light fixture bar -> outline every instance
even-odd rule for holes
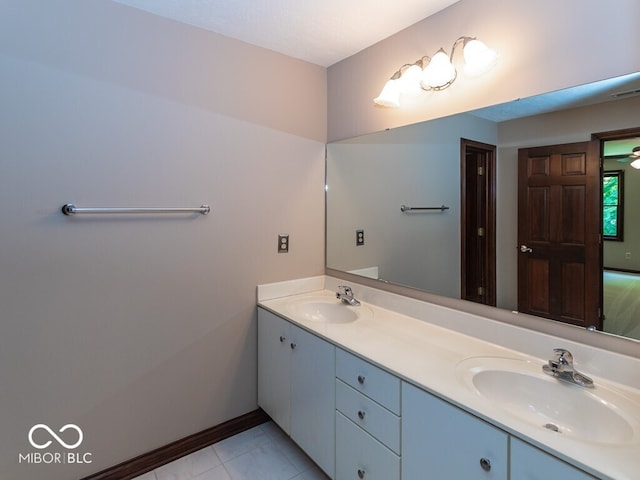
[[[402,94],[417,93],[422,90],[429,91],[441,91],[452,85],[457,78],[457,70],[453,64],[454,54],[458,45],[463,43],[463,53],[465,62],[464,69],[465,74],[469,76],[478,76],[484,74],[495,65],[497,60],[497,54],[476,38],[467,36],[461,36],[453,44],[449,56],[442,47],[431,57],[425,56],[411,64],[406,64],[399,68],[386,83],[379,96],[374,99],[375,104],[386,107],[399,107]]]

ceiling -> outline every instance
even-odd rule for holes
[[[621,100],[640,95],[640,72],[639,72],[564,89],[483,108],[469,112],[476,116],[496,122],[501,122],[533,115],[537,115],[552,112],[563,109],[581,107],[610,101]]]
[[[630,156],[634,148],[640,146],[640,137],[631,137],[631,138],[616,140],[609,140],[604,142],[604,147],[603,155],[605,159],[610,158],[614,158],[621,162],[630,162],[638,158],[637,156],[632,157]]]
[[[327,67],[346,58],[455,3],[460,0],[113,0],[113,1],[171,19],[199,27],[319,65]]]

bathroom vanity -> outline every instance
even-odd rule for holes
[[[566,480],[605,479],[635,479],[640,471],[640,411],[639,360],[590,348],[528,330],[367,287],[350,284],[361,305],[352,307],[335,298],[339,280],[329,276],[258,286],[258,403],[273,419],[331,478],[388,480],[457,479],[545,480],[554,477]],[[541,371],[557,346],[573,351],[577,367],[595,380],[593,389],[567,384]],[[614,363],[622,370],[612,379],[598,376]],[[588,368],[599,363],[604,370]]]

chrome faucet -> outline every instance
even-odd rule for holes
[[[555,358],[548,361],[548,364],[543,365],[543,371],[547,374],[555,377],[562,381],[577,385],[584,387],[593,387],[593,380],[590,378],[576,371],[573,365],[573,356],[568,350],[560,348],[554,349]]]
[[[352,288],[345,285],[341,285],[337,288],[340,290],[336,293],[336,298],[340,299],[344,303],[353,306],[359,306],[360,302],[354,298]]]

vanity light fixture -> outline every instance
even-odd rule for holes
[[[630,156],[629,157],[632,161],[631,160],[630,166],[636,169],[640,169],[640,146],[635,146],[637,147],[634,147]]]
[[[465,75],[473,77],[484,74],[495,65],[497,60],[497,54],[482,42],[474,37],[463,36],[454,41],[450,56],[441,48],[431,57],[425,56],[413,63],[401,66],[386,83],[379,96],[374,99],[375,104],[387,107],[399,107],[401,94],[415,93],[421,90],[430,91],[439,91],[447,88],[457,79],[457,71],[453,63],[454,54],[458,45],[463,44],[464,68]]]

